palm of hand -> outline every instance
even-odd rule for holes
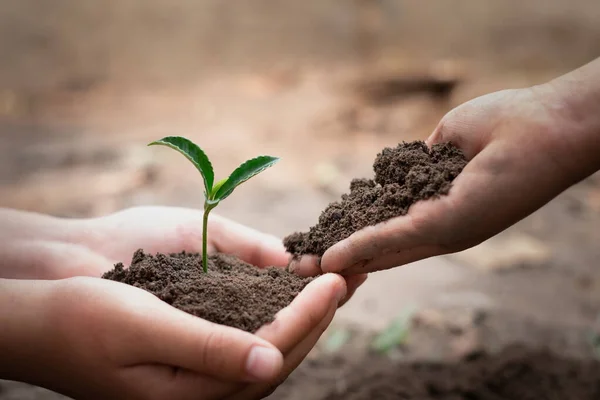
[[[147,292],[130,286],[94,278],[109,270],[115,262],[128,259],[138,247],[150,252],[200,251],[202,212],[190,210],[166,208],[136,208],[101,218],[74,222],[67,229],[77,233],[62,241],[31,240],[31,249],[47,263],[47,277],[52,279],[65,278],[53,282],[52,298],[47,302],[53,332],[46,335],[47,348],[64,349],[52,352],[60,358],[71,360],[66,364],[48,357],[44,375],[31,377],[31,381],[77,397],[88,396],[94,391],[101,398],[158,398],[186,399],[199,398],[261,398],[290,374],[310,351],[332,319],[339,302],[346,292],[346,284],[341,277],[330,274],[314,280],[291,304],[277,315],[275,322],[263,327],[254,335],[231,328],[215,325],[172,308]],[[255,265],[286,265],[288,258],[281,242],[277,239],[215,216],[210,220],[210,250],[231,253]],[[263,383],[249,383],[244,372],[244,364],[250,348],[258,343],[278,349],[283,359],[276,376]],[[39,280],[34,268],[30,273]]]
[[[48,278],[56,279],[77,276],[91,276],[98,277],[113,267],[115,263],[122,262],[127,265],[134,252],[140,248],[149,253],[200,252],[202,240],[202,213],[194,210],[162,207],[138,207],[100,218],[77,221],[75,229],[77,233],[75,240],[49,243],[35,248],[40,257],[53,267],[44,269],[50,272]],[[209,252],[219,251],[237,255],[243,260],[259,267],[287,265],[288,257],[282,244],[277,238],[263,234],[217,216],[212,216],[209,222],[209,235],[208,242]]]
[[[412,206],[408,214],[360,231],[329,249],[322,258],[321,269],[327,272],[341,272],[345,275],[383,270],[433,256],[462,250],[477,244],[506,228],[531,213],[560,191],[562,169],[548,149],[540,148],[538,144],[549,140],[540,140],[543,136],[559,138],[558,126],[553,125],[554,119],[546,106],[536,99],[536,93],[529,89],[497,92],[468,102],[447,114],[427,141],[428,145],[450,141],[464,151],[469,163],[453,183],[449,195],[430,201],[420,202]]]

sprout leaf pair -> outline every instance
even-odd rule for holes
[[[230,174],[228,178],[223,179],[215,183],[214,171],[211,163],[209,159],[202,149],[187,138],[176,136],[169,136],[149,144],[149,146],[158,145],[165,146],[175,150],[182,154],[196,167],[203,177],[205,198],[203,224],[203,241],[202,260],[204,272],[207,272],[207,234],[208,216],[211,210],[232,193],[234,189],[251,178],[278,162],[279,158],[268,156],[260,156],[249,160],[243,163]]]

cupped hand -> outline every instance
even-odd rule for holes
[[[550,87],[536,87],[524,89],[501,91],[472,100],[449,112],[442,120],[427,141],[428,146],[450,141],[462,150],[470,162],[456,179],[448,195],[437,199],[418,202],[410,208],[408,214],[362,230],[329,248],[322,258],[320,268],[326,272],[338,272],[349,275],[387,269],[433,256],[459,251],[478,244],[510,226],[542,206],[574,182],[567,155],[572,145],[564,131],[566,125],[561,119],[561,104],[553,102]]]
[[[55,374],[46,377],[43,373],[25,380],[86,398],[94,398],[89,393],[110,394],[107,398],[221,398],[229,396],[245,399],[259,398],[270,392],[290,374],[309,352],[330,322],[335,311],[364,279],[348,279],[356,285],[348,288],[345,280],[338,275],[329,274],[319,277],[309,284],[291,304],[277,315],[275,321],[252,335],[190,316],[167,305],[145,291],[119,283],[81,276],[96,277],[111,268],[115,262],[129,258],[137,248],[143,248],[148,252],[200,252],[202,213],[194,210],[162,207],[141,207],[127,210],[102,218],[83,220],[58,220],[36,215],[11,215],[15,226],[30,227],[12,236],[17,248],[26,249],[29,261],[21,264],[13,278],[40,279],[57,279],[53,282],[34,280],[9,280],[25,285],[57,285],[52,301],[43,301],[56,311],[49,313],[50,324],[60,331],[54,335],[43,335],[51,350],[42,351],[47,368],[36,362],[40,369]],[[287,266],[288,257],[280,240],[214,215],[209,222],[209,250],[234,254],[257,266]],[[279,355],[280,363],[251,361],[250,349],[257,346],[274,349]],[[267,372],[252,373],[244,369],[247,363],[266,366]],[[22,360],[38,360],[37,354],[30,354]],[[24,288],[21,293],[32,292]]]
[[[0,271],[0,277],[24,279],[58,279],[80,276],[100,277],[118,262],[123,262],[126,266],[136,250],[141,249],[148,253],[202,252],[202,211],[193,209],[172,207],[134,207],[100,218],[72,220],[53,218],[41,215],[0,209],[0,216],[6,229],[0,229],[0,239],[4,239],[4,245],[0,247],[0,255],[11,267]],[[288,265],[290,257],[279,238],[252,229],[211,213],[208,229],[208,252],[221,252],[236,255],[243,260],[258,267],[274,266],[283,267]],[[344,304],[365,280],[366,275],[347,277],[348,295],[340,304]],[[310,276],[316,275],[318,271],[310,271]]]
[[[13,292],[13,297],[6,299],[18,309],[0,314],[0,319],[8,330],[0,334],[0,344],[11,343],[4,349],[0,369],[4,378],[21,380],[46,387],[75,398],[98,399],[219,399],[230,397],[245,399],[259,398],[267,394],[289,374],[305,356],[328,324],[339,301],[346,293],[345,281],[338,275],[329,274],[316,279],[286,308],[279,313],[273,323],[264,327],[255,335],[205,321],[173,308],[149,293],[128,285],[95,278],[81,277],[52,281],[0,280],[0,284],[5,285],[4,296]]]
[[[284,354],[284,365],[277,378],[269,382],[251,384],[227,397],[228,400],[250,400],[263,398],[273,392],[300,364],[312,349],[331,322],[339,305],[349,294],[346,287],[345,280],[338,274],[326,274],[313,280],[294,300],[291,305],[278,313],[274,322],[259,329],[256,335],[274,344]]]
[[[170,207],[134,207],[103,217],[87,219],[61,219],[9,210],[0,210],[6,215],[4,219],[10,226],[0,229],[0,239],[5,232],[8,244],[0,247],[3,257],[14,261],[19,268],[13,268],[10,278],[31,279],[59,279],[77,276],[91,276],[98,277],[112,268],[118,261],[127,265],[136,250],[141,249],[148,253],[202,252],[202,210]],[[218,251],[237,255],[245,261],[257,266],[285,266],[289,259],[279,239],[251,229],[216,215],[211,215],[209,222],[209,235],[208,242],[209,252]]]

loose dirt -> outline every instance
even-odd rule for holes
[[[321,256],[328,248],[359,230],[407,213],[410,207],[416,202],[445,195],[449,192],[452,182],[460,173],[467,162],[461,151],[450,143],[436,144],[430,150],[423,141],[403,142],[394,148],[386,148],[377,155],[373,166],[375,174],[375,179],[353,179],[350,185],[350,193],[342,195],[341,200],[330,204],[322,213],[317,224],[304,233],[296,232],[283,240],[287,250],[293,255],[312,254]]]
[[[272,322],[276,313],[287,306],[306,285],[310,282],[311,278],[301,278],[280,268],[271,268],[259,269],[231,255],[219,254],[210,255],[208,261],[208,273],[202,272],[202,255],[181,253],[168,255],[162,254],[150,255],[138,250],[133,257],[131,265],[128,269],[121,263],[117,264],[114,269],[104,274],[103,278],[128,284],[148,291],[167,303],[178,309],[212,322],[237,328],[250,332],[254,332],[263,325]]]

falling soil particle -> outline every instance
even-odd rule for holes
[[[114,269],[104,274],[103,278],[128,284],[146,290],[176,308],[209,321],[253,332],[262,326],[273,321],[276,313],[287,306],[306,285],[310,282],[311,278],[301,278],[280,268],[271,268],[259,269],[231,255],[219,254],[210,255],[208,261],[208,274],[202,271],[201,255],[184,253],[167,255],[159,254],[152,256],[139,250],[134,254],[131,266],[126,269],[122,263],[117,264]]]
[[[284,239],[286,250],[296,256],[306,254],[323,255],[328,248],[359,230],[407,213],[410,207],[418,201],[434,198],[448,194],[453,180],[458,176],[467,163],[462,151],[449,143],[433,145],[430,150],[423,141],[400,143],[396,148],[386,148],[377,156],[373,166],[375,174],[375,179],[353,179],[350,185],[350,193],[343,195],[340,201],[331,203],[322,213],[317,224],[304,233],[293,233]]]

